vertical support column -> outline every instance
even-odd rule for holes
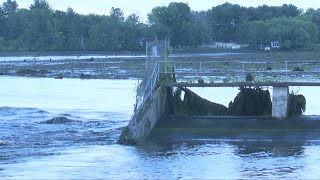
[[[273,91],[272,106],[272,117],[280,119],[287,118],[288,114],[289,93],[289,88],[288,86],[286,87],[273,87]]]
[[[243,61],[242,64],[242,71],[243,81],[245,81],[246,80],[244,70],[245,70],[245,66]]]

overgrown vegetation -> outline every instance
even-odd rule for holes
[[[240,87],[240,91],[236,97],[235,97],[234,101],[229,103],[228,115],[232,115],[247,116],[253,115],[257,116],[266,115],[271,115],[272,105],[270,94],[269,90],[264,90],[260,87],[252,88]]]
[[[181,115],[187,115],[191,116],[196,115],[226,115],[227,111],[227,107],[224,106],[220,104],[214,103],[202,98],[193,92],[186,88],[180,89],[179,88],[174,91],[173,92],[172,96],[169,100],[170,114]],[[184,94],[183,101],[181,98],[181,94],[183,90]]]
[[[269,90],[264,90],[260,87],[241,87],[239,92],[234,101],[230,103],[228,108],[220,104],[214,103],[202,98],[190,90],[186,88],[178,88],[172,92],[172,95],[169,99],[169,113],[174,115],[191,116],[206,116],[210,115],[221,116],[225,115],[244,116],[271,116],[272,110],[272,103]],[[288,115],[289,117],[298,115],[302,115],[306,108],[306,98],[302,95],[295,95],[291,92],[289,98]],[[183,99],[182,96],[182,92],[184,92]]]
[[[300,94],[298,95],[293,94],[295,93],[290,93],[289,98],[289,109],[288,114],[289,116],[302,115],[304,111],[305,113],[306,107],[306,100],[304,96]]]
[[[319,49],[320,10],[310,9],[304,12],[293,5],[271,6],[248,7],[227,3],[214,7],[206,11],[192,11],[188,4],[172,2],[167,6],[155,7],[148,16],[148,22],[143,23],[135,13],[126,17],[120,8],[111,8],[109,15],[82,15],[69,8],[65,11],[56,10],[52,9],[46,0],[35,0],[28,9],[19,8],[16,1],[8,0],[0,6],[0,51],[108,51],[131,50],[143,50],[146,39],[159,39],[170,38],[172,46],[176,48],[185,47],[193,47],[214,41],[230,42],[230,41],[249,44],[252,49],[259,48],[259,44],[265,44],[271,41],[279,41],[282,49]]]

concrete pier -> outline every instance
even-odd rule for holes
[[[239,69],[240,66],[235,66],[233,70],[235,74],[230,74],[225,72],[226,68],[223,68],[220,61],[206,62],[176,62],[169,60],[170,47],[169,40],[146,43],[146,71],[145,84],[141,84],[142,93],[137,95],[143,98],[142,105],[135,109],[134,113],[127,127],[124,128],[118,142],[122,144],[136,144],[142,142],[149,136],[153,129],[165,124],[169,127],[174,127],[175,123],[171,118],[167,119],[169,110],[174,107],[169,107],[169,103],[179,106],[186,106],[178,100],[179,104],[172,103],[171,98],[175,96],[169,91],[178,88],[182,89],[190,87],[238,87],[242,88],[253,87],[273,87],[272,106],[272,113],[271,112],[271,100],[269,92],[259,91],[258,96],[243,95],[238,97],[237,101],[242,102],[235,106],[237,109],[237,114],[248,114],[265,115],[269,118],[262,122],[254,120],[247,121],[252,118],[245,117],[242,121],[233,121],[234,117],[229,121],[224,118],[218,117],[218,120],[209,123],[207,120],[201,121],[196,121],[188,122],[183,120],[188,118],[186,110],[194,109],[196,110],[191,112],[197,115],[202,109],[193,108],[204,104],[208,106],[210,105],[204,100],[196,103],[194,97],[190,98],[190,105],[177,110],[177,114],[184,114],[184,119],[179,121],[184,127],[188,126],[193,127],[199,125],[206,128],[210,124],[215,128],[227,126],[227,130],[233,129],[238,125],[239,128],[246,129],[250,127],[255,131],[257,123],[263,129],[267,125],[271,130],[278,127],[285,129],[291,125],[292,121],[285,121],[288,116],[292,114],[292,109],[297,112],[305,110],[305,106],[306,102],[304,97],[298,97],[294,105],[290,104],[290,112],[289,109],[289,86],[320,86],[320,81],[306,82],[307,81],[282,81],[283,77],[288,80],[288,73],[294,75],[298,73],[288,70],[286,61],[286,69],[282,70],[278,69],[275,71],[264,71],[260,69],[266,69],[265,63],[257,62],[254,66],[262,66],[259,68],[253,68],[250,66],[256,62],[240,62],[242,68]],[[277,73],[275,80],[270,82],[260,81],[257,78],[253,81],[248,82],[240,78],[239,73],[244,77],[245,73],[254,73],[258,78],[260,73]],[[221,78],[225,75],[235,79],[226,80],[226,82],[214,82],[206,83],[202,76],[208,77],[212,76],[216,77],[221,74]],[[203,63],[207,65],[211,63],[218,63],[218,66],[221,71],[217,71],[210,68],[201,69]],[[186,75],[196,78],[200,77],[198,83],[190,82],[185,82]],[[230,68],[230,63],[224,63],[225,67]],[[171,71],[172,67],[179,70],[175,72]],[[274,121],[274,118],[283,120],[280,121]],[[300,128],[300,121],[296,121]],[[192,71],[188,71],[188,65]],[[233,114],[226,111],[225,114]],[[229,109],[226,106],[222,109]],[[201,68],[197,72],[197,67]],[[313,125],[308,124],[308,128]],[[286,76],[282,75],[285,71]],[[199,63],[199,66],[193,65]],[[210,113],[206,111],[205,115]],[[251,109],[250,113],[247,109]],[[270,118],[270,114],[272,114],[272,118]],[[245,70],[245,65],[248,66]],[[216,67],[212,65],[210,67]]]
[[[118,142],[122,144],[136,144],[142,141],[149,135],[151,131],[159,120],[166,118],[168,106],[167,95],[167,88],[163,88],[159,87],[158,89],[154,90],[151,95],[147,99],[139,109],[135,110],[134,114],[131,119],[127,127],[123,131],[120,137]]]
[[[289,87],[287,86],[285,87],[273,87],[272,105],[272,117],[279,119],[287,118],[288,116],[288,112],[289,94]]]

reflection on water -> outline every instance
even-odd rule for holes
[[[93,146],[86,147],[70,150],[66,150],[59,155],[48,157],[36,158],[17,164],[12,164],[7,166],[6,172],[15,177],[30,177],[33,179],[39,179],[47,177],[56,178],[72,178],[76,177],[87,178],[124,178],[142,179],[145,178],[181,178],[185,179],[196,178],[213,178],[217,179],[226,178],[257,178],[261,177],[270,178],[278,178],[282,177],[289,178],[315,178],[320,176],[319,171],[317,171],[317,158],[311,155],[319,150],[318,146],[306,145],[309,152],[295,153],[288,155],[281,153],[288,150],[295,151],[296,145],[289,145],[284,142],[281,146],[266,142],[209,142],[198,143],[189,143],[173,144],[170,146],[154,145],[150,144],[145,147],[129,147],[117,145]],[[42,168],[48,167],[47,162],[50,162],[50,168]],[[34,174],[35,169],[40,173]]]
[[[320,147],[320,141],[316,139],[310,139],[300,134],[291,135],[283,134],[269,134],[268,136],[255,134],[237,136],[233,134],[224,133],[222,137],[212,134],[207,137],[181,136],[171,138],[169,133],[165,133],[158,139],[152,139],[141,146],[136,147],[119,145],[115,143],[121,131],[121,127],[125,126],[130,119],[133,108],[135,94],[134,90],[137,84],[136,80],[95,80],[83,81],[75,79],[68,79],[58,80],[38,78],[21,78],[1,77],[0,83],[0,178],[5,179],[98,179],[195,179],[239,179],[256,178],[316,179],[320,177],[319,157]],[[217,88],[215,92],[209,91],[203,91],[204,95],[213,94],[222,94],[221,99],[217,96],[213,97],[219,101],[228,103],[233,97],[227,97],[225,92],[236,93],[236,89],[221,89]],[[64,117],[71,121],[54,124],[41,123],[56,117]],[[301,93],[312,93],[306,95],[308,102],[308,97],[312,97],[314,90],[301,88]],[[317,110],[318,106],[312,98],[307,105]]]
[[[245,142],[247,143],[239,142],[235,142],[231,143],[233,144],[239,147],[238,148],[236,152],[239,156],[247,157],[249,155],[250,156],[263,157],[279,157],[294,156],[298,156],[303,155],[304,151],[303,144],[304,146],[304,142],[298,142],[290,143],[282,141],[268,141],[256,142],[252,141],[250,142]]]

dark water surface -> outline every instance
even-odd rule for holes
[[[121,130],[129,121],[132,113],[135,100],[135,88],[138,80],[89,80],[67,79],[59,80],[40,78],[0,77],[0,179],[83,179],[87,178],[120,179],[160,179],[229,178],[281,178],[316,179],[320,178],[320,141],[313,139],[276,136],[261,138],[253,136],[245,139],[232,136],[227,136],[220,138],[179,137],[161,140],[149,141],[144,146],[136,147],[118,145],[116,142]],[[237,91],[236,89],[218,89],[210,90],[197,89],[205,96],[218,93],[223,94],[214,98],[215,101],[225,104],[231,100]],[[300,92],[306,94],[309,109],[306,114],[316,114],[319,108],[313,95],[320,89],[301,88]],[[60,121],[48,121],[54,118],[63,120]]]

